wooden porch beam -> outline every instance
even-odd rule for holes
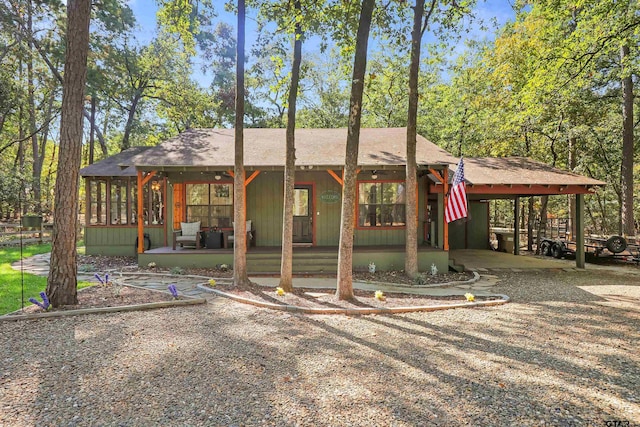
[[[336,174],[333,170],[327,169],[327,171],[342,187],[344,184],[344,183],[343,179]]]
[[[439,181],[442,184],[444,184],[444,178],[437,170],[430,168],[429,167],[429,172],[435,176]],[[444,173],[444,170],[443,171]]]
[[[259,175],[261,171],[257,170],[256,170],[247,178],[245,179],[244,184],[245,188]]]
[[[148,183],[156,174],[156,171],[151,171],[145,176],[144,177],[142,181],[142,185],[144,185]]]
[[[517,195],[521,196],[544,195],[581,194],[592,194],[593,190],[591,187],[578,185],[553,185],[531,184],[496,185],[492,184],[486,184],[476,185],[472,184],[466,186],[466,194],[472,194],[495,195],[509,195],[513,196]],[[440,193],[445,192],[444,185],[434,184],[429,184],[429,193]]]

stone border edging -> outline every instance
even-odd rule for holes
[[[367,281],[355,280],[354,282],[366,284],[374,284],[399,288],[416,289],[432,288],[439,287],[444,288],[472,284],[476,282],[480,279],[480,274],[474,271],[471,271],[474,277],[470,279],[462,281],[455,281],[443,283],[438,283],[422,285],[409,285],[397,283],[387,282],[371,281]]]
[[[53,318],[92,314],[124,312],[183,306],[205,304],[208,302],[203,298],[197,298],[185,295],[181,295],[182,300],[173,300],[132,305],[122,306],[92,308],[67,310],[48,312],[43,312],[24,314],[7,314],[0,317],[0,322],[6,321],[33,320],[44,318]],[[120,284],[123,286],[165,293],[164,291],[134,285],[124,284]],[[78,292],[82,292],[81,288]]]
[[[427,312],[459,308],[482,307],[501,305],[505,304],[511,300],[506,294],[485,295],[491,297],[498,297],[501,299],[481,302],[472,302],[427,306],[405,307],[375,308],[307,308],[290,305],[283,305],[259,301],[246,298],[231,294],[200,284],[196,286],[203,291],[208,292],[243,303],[275,310],[308,314],[332,314],[355,315],[384,314],[393,314],[415,312]]]

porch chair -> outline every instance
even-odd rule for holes
[[[173,231],[173,250],[175,250],[178,243],[182,248],[184,245],[195,246],[197,250],[201,248],[201,234],[200,227],[201,221],[187,223],[181,221],[181,229]]]
[[[247,248],[251,246],[255,246],[255,230],[252,229],[252,220],[247,220],[246,223],[246,231],[247,235],[246,238],[246,242]],[[234,235],[232,234],[228,236],[228,242],[230,246],[233,246],[234,242]],[[235,221],[233,225],[235,231]]]

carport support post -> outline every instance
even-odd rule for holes
[[[519,222],[520,222],[519,216],[520,206],[520,197],[516,195],[514,202],[514,233],[513,237],[514,247],[514,255],[519,255],[520,239],[520,231],[519,226],[520,226]]]
[[[576,216],[575,220],[576,226],[576,267],[583,269],[585,268],[585,252],[584,225],[584,194],[576,194]]]

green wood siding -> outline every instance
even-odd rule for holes
[[[450,249],[488,249],[489,239],[488,214],[489,216],[488,203],[470,201],[469,204],[469,215],[468,219],[463,219],[449,223],[449,239]]]
[[[252,220],[256,239],[256,246],[271,247],[281,245],[282,217],[283,173],[278,171],[262,171],[247,187],[247,219]],[[313,184],[313,217],[316,246],[338,246],[339,240],[342,186],[325,170],[296,171],[296,183]],[[85,238],[88,254],[136,255],[134,245],[137,234],[137,227],[86,227]],[[388,245],[402,245],[405,241],[405,228],[356,228],[355,233],[354,246]],[[170,173],[167,195],[166,219],[167,227],[166,245],[171,245],[173,228],[173,184],[179,182],[214,182],[214,172]],[[423,244],[423,223],[425,216],[425,177],[419,180],[419,200],[418,243]],[[153,247],[165,246],[164,228],[159,227],[145,228],[145,232],[150,234]],[[386,179],[404,179],[404,171],[387,172]]]
[[[282,218],[283,176],[281,172],[275,172],[267,171],[259,174],[246,188],[247,212],[247,220],[252,220],[252,226],[255,230],[256,246],[279,246],[281,241],[282,227]]]
[[[136,256],[136,251],[135,244],[137,236],[137,227],[119,227],[91,226],[85,227],[84,234],[85,246],[87,255],[109,255],[114,256],[118,255],[129,256]],[[164,237],[164,229],[161,227],[145,227],[144,232],[149,234],[152,249],[165,246]]]
[[[467,249],[489,249],[489,204],[486,202],[472,202],[469,203],[471,214],[471,221],[467,228]]]
[[[256,246],[277,246],[281,245],[282,225],[282,202],[283,188],[281,172],[262,172],[247,186],[247,219],[252,219],[256,233]],[[296,183],[314,183],[314,204],[315,242],[316,246],[336,246],[339,242],[341,203],[340,199],[335,202],[328,196],[336,193],[341,194],[342,188],[340,184],[325,171],[302,172],[296,171]],[[355,232],[354,244],[360,246],[405,244],[405,228],[392,229],[376,228],[357,228]],[[425,180],[421,179],[419,185],[419,201],[418,241],[420,245],[423,241],[422,220],[425,215]],[[403,175],[398,173],[398,179],[402,179]]]

